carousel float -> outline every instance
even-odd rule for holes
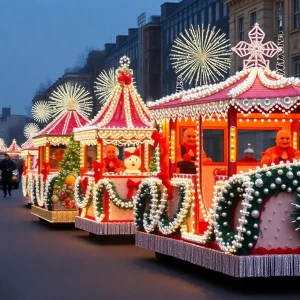
[[[136,237],[136,245],[155,252],[158,257],[172,256],[203,267],[235,277],[300,276],[300,168],[299,153],[300,80],[296,78],[286,78],[269,69],[269,61],[264,57],[272,57],[282,50],[272,42],[263,44],[264,33],[256,23],[249,33],[250,43],[240,42],[233,50],[242,57],[251,56],[244,60],[244,69],[221,83],[203,86],[168,96],[154,102],[150,109],[152,119],[156,121],[160,129],[156,139],[157,166],[160,170],[160,176],[153,176],[143,180],[134,199],[134,219],[137,230]],[[244,152],[245,146],[250,142],[261,150],[257,153],[257,159],[253,159],[253,149],[249,146]],[[245,151],[245,158],[240,157]]]

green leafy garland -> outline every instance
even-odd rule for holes
[[[220,248],[224,251],[234,252],[241,255],[247,255],[254,247],[258,238],[260,230],[260,214],[265,202],[270,196],[277,195],[282,192],[295,193],[300,193],[300,168],[298,164],[277,165],[263,168],[249,174],[235,175],[231,177],[227,184],[222,188],[216,199],[215,216],[215,225],[214,231]],[[236,232],[231,231],[231,224],[234,211],[232,209],[236,204],[239,199],[242,199],[242,205],[241,216],[239,220],[239,225]]]
[[[32,194],[31,197],[32,195],[31,199],[32,197],[32,202],[36,207],[38,204],[36,189],[35,178],[33,178],[31,183],[32,185],[31,192],[32,190]]]
[[[80,183],[80,179],[82,179],[78,176],[75,182],[75,200],[78,208],[85,208],[89,206],[91,203],[93,199],[93,187],[94,183],[89,180],[87,189],[86,194],[87,195],[83,196],[82,188]]]
[[[47,178],[45,189],[47,192],[45,202],[45,206],[47,210],[52,211],[53,209],[53,204],[52,200],[54,188],[57,178],[57,176],[55,175],[48,179]]]
[[[103,206],[104,192],[107,191],[108,193],[109,199],[113,204],[119,208],[124,210],[133,209],[133,199],[128,199],[130,200],[120,197],[120,196],[117,191],[115,184],[110,180],[106,178],[99,180],[95,187],[94,198],[94,209],[95,217],[98,222],[102,221],[104,217],[104,211]]]

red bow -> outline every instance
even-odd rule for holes
[[[135,182],[133,180],[129,179],[127,181],[127,186],[128,190],[127,197],[125,198],[130,199],[131,199],[133,195],[134,189],[138,189],[139,185],[140,185],[141,181]]]
[[[43,175],[43,181],[45,182],[47,179],[47,175],[49,174],[50,170],[50,164],[49,162],[45,162],[44,160],[43,165],[44,168],[41,170],[41,174]]]
[[[23,167],[23,175],[26,175],[27,173],[27,166],[25,164]]]
[[[99,161],[93,160],[92,162],[92,166],[94,171],[94,175],[95,183],[97,183],[101,177],[102,173],[102,168],[103,170],[104,164],[102,163],[97,162]]]
[[[140,149],[137,149],[132,153],[128,151],[124,151],[125,158],[127,158],[131,156],[132,155],[140,156]]]
[[[162,138],[163,138],[161,134],[157,131],[153,131],[152,135],[151,136],[151,137],[154,141],[154,147],[155,149]]]
[[[82,190],[83,197],[84,196],[85,196],[87,189],[88,181],[88,177],[85,177],[84,179],[80,181],[81,186]]]
[[[117,79],[120,84],[124,84],[127,85],[131,84],[132,80],[132,75],[127,73],[121,72]]]
[[[75,207],[75,203],[74,202],[67,199],[65,200],[64,201],[65,207],[69,209],[71,209]]]

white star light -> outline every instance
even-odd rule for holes
[[[202,23],[202,28],[199,27],[195,30],[192,25],[189,30],[185,30],[185,33],[180,33],[180,37],[176,38],[171,50],[170,59],[176,73],[182,74],[183,80],[187,80],[190,84],[195,79],[197,85],[209,84],[209,83],[218,81],[220,77],[224,78],[224,76],[227,72],[230,66],[229,51],[229,42],[225,38],[225,34],[219,34],[220,30],[216,32],[214,26],[210,31],[210,26],[205,30]]]
[[[97,76],[95,83],[95,93],[97,98],[99,99],[100,103],[103,103],[112,95],[113,91],[117,84],[117,79],[114,68],[112,68],[107,71],[109,72],[103,71]]]
[[[89,93],[85,88],[77,84],[72,85],[69,83],[59,86],[56,91],[53,91],[49,98],[50,98],[51,102],[51,106],[53,110],[53,116],[55,117],[61,113],[71,111],[75,111],[79,112],[86,117],[88,117],[92,110],[92,98]]]
[[[42,123],[47,123],[52,117],[52,111],[51,107],[49,103],[45,101],[37,101],[33,106],[31,110],[33,119],[37,122]]]
[[[281,47],[278,47],[274,42],[270,41],[266,43],[262,43],[265,37],[265,34],[260,27],[258,23],[256,23],[253,28],[248,35],[250,40],[250,44],[241,40],[235,47],[231,50],[235,52],[241,57],[249,56],[249,58],[244,60],[243,63],[244,69],[254,67],[258,67],[269,68],[270,61],[266,60],[264,56],[271,58],[281,51],[282,51]]]
[[[31,123],[27,124],[24,128],[24,135],[26,138],[30,138],[31,137],[37,133],[40,131],[38,130],[40,130],[38,125],[34,123]]]

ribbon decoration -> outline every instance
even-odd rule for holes
[[[23,175],[27,175],[27,167],[25,164],[23,167]]]
[[[85,196],[87,189],[88,181],[88,177],[86,177],[82,180],[80,180],[80,186],[81,184],[82,192],[83,196]]]
[[[141,182],[141,181],[134,182],[133,180],[129,179],[127,181],[127,185],[128,191],[126,199],[132,199],[133,194],[134,190],[134,189],[138,189]]]
[[[44,183],[47,179],[47,177],[50,171],[50,164],[49,162],[45,162],[44,160],[43,164],[43,168],[40,173],[43,175],[43,181]]]
[[[157,176],[158,178],[162,180],[162,184],[165,185],[168,191],[168,195],[167,199],[172,201],[173,195],[173,191],[170,180],[168,167],[166,161],[167,157],[167,146],[166,139],[157,131],[153,131],[151,137],[154,141],[154,148],[156,148],[159,143],[160,147],[160,167],[161,171]]]
[[[96,183],[101,179],[102,173],[102,172],[104,165],[103,163],[99,163],[98,161],[94,160],[92,162],[92,167],[94,171],[94,175],[95,183]]]
[[[67,199],[65,199],[64,202],[66,208],[70,209],[75,208],[75,202],[71,201]]]
[[[132,155],[140,156],[140,149],[136,149],[134,152],[130,152],[125,150],[124,152],[125,158],[127,158],[131,156]]]
[[[132,82],[132,75],[128,73],[122,72],[120,72],[120,74],[117,79],[120,84],[130,85]]]

